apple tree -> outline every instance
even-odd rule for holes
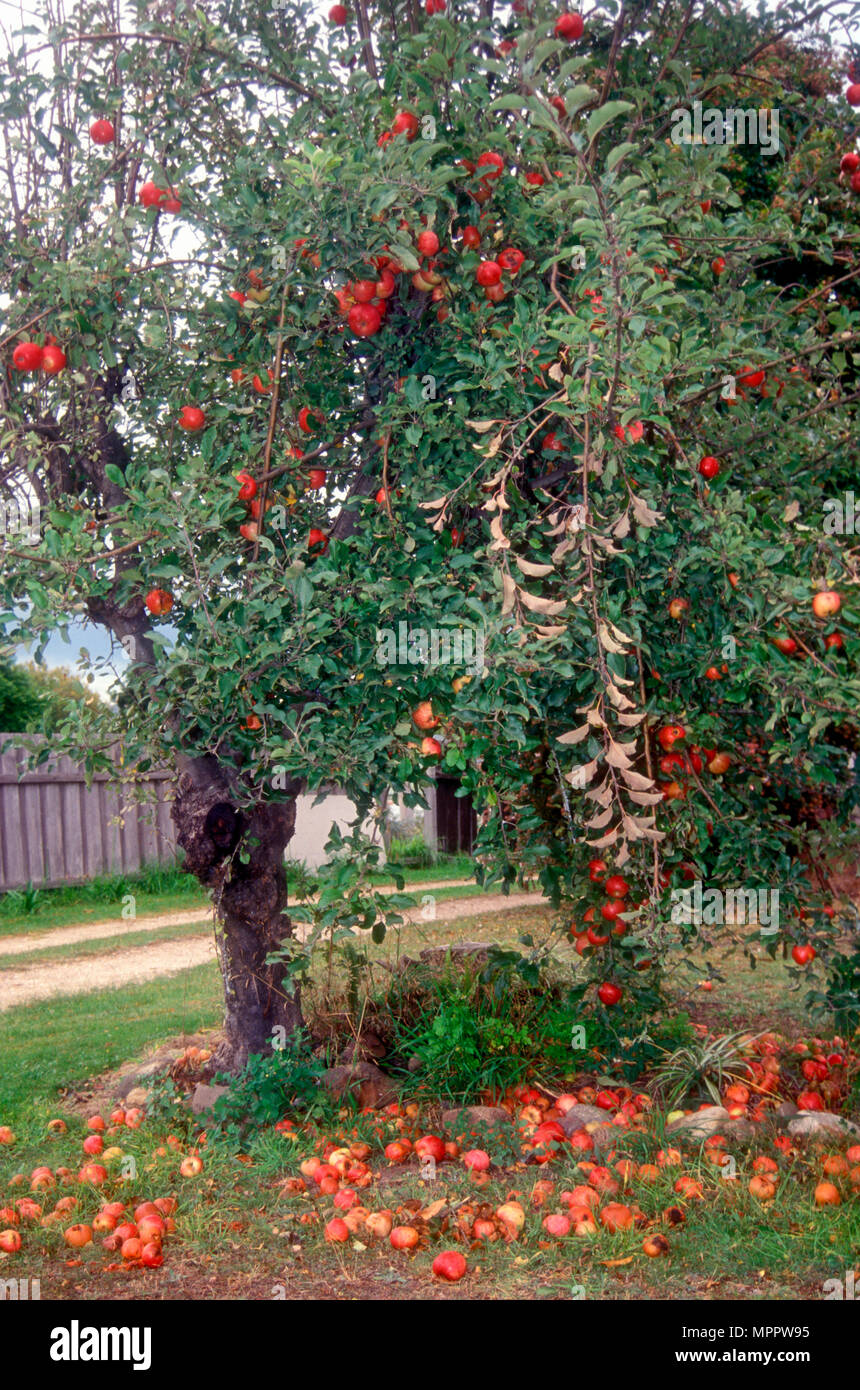
[[[584,18],[525,0],[497,12],[490,0],[334,6],[329,19],[299,3],[57,8],[10,37],[1,90],[6,127],[2,326],[2,477],[8,516],[38,506],[38,537],[7,524],[0,560],[7,636],[39,643],[74,619],[107,630],[123,666],[116,706],[90,709],[84,756],[96,770],[116,737],[130,766],[167,762],[176,772],[175,822],[186,868],[213,889],[226,1001],[226,1039],[217,1062],[232,1069],[301,1025],[300,979],[308,958],[291,936],[283,863],[299,795],[335,781],[356,801],[356,832],[342,852],[362,856],[361,827],[393,789],[417,799],[436,766],[458,774],[480,811],[479,872],[487,884],[536,870],[609,1010],[634,994],[656,1007],[661,964],[694,935],[670,921],[673,882],[778,887],[785,907],[773,948],[826,941],[826,862],[847,852],[860,693],[852,484],[856,482],[857,196],[850,159],[858,124],[845,95],[843,32],[795,2],[758,17],[693,3],[596,4]],[[724,116],[696,128],[694,106],[770,112],[728,143]],[[378,902],[349,919],[380,934]]]

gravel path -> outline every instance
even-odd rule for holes
[[[211,907],[180,910],[171,913],[142,916],[132,920],[122,918],[26,933],[8,937],[0,937],[0,957],[29,953],[34,950],[63,946],[89,940],[95,940],[203,921],[211,920]],[[473,885],[471,878],[438,882],[407,885],[405,892],[428,892],[434,888],[447,888]],[[388,894],[398,891],[393,885],[380,888],[381,893]]]
[[[173,975],[215,959],[215,945],[211,933],[175,941],[158,942],[111,952],[82,961],[70,960],[42,965],[34,964],[0,972],[0,1011],[61,995],[69,995],[145,982],[159,976]],[[458,899],[438,904],[435,921],[452,921],[541,904],[542,900],[535,892],[508,896],[490,895],[469,899]],[[76,931],[84,934],[65,941],[93,939],[130,930],[143,931],[156,925],[164,926],[208,919],[207,909],[199,913],[182,912],[161,917],[142,918],[133,923],[100,924],[86,928],[62,928],[40,937],[38,945],[59,944],[58,935]],[[403,914],[407,920],[419,923],[427,920],[420,906]],[[410,885],[410,892],[423,888],[425,892],[440,884]],[[30,936],[27,949],[33,949],[34,941]]]

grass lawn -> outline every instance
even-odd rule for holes
[[[41,932],[61,927],[110,921],[120,918],[127,893],[133,893],[136,917],[174,913],[190,908],[201,909],[210,905],[210,894],[191,877],[177,870],[166,870],[128,879],[109,878],[82,885],[33,892],[13,892],[0,896],[0,937]],[[468,855],[442,856],[437,864],[407,869],[396,865],[389,870],[373,875],[371,881],[377,886],[394,885],[394,872],[398,873],[407,885],[419,883],[441,883],[453,879],[473,878],[474,866]],[[288,889],[291,902],[300,900],[300,891],[310,883],[304,871],[288,865]],[[153,881],[162,885],[155,889],[145,886]],[[472,891],[481,892],[475,884]]]
[[[7,1123],[31,1097],[52,1098],[60,1086],[80,1086],[89,1076],[120,1064],[164,1039],[184,1031],[216,1026],[220,1018],[220,987],[214,963],[142,985],[49,1000],[0,1012],[0,1123]],[[709,995],[701,992],[679,971],[671,991],[676,1004],[717,1030],[747,1026],[778,1027],[792,1034],[810,1026],[802,1004],[804,991],[792,990],[789,969],[779,960],[763,959],[755,971],[750,970],[746,957],[738,950],[719,962],[723,979]],[[371,963],[394,965],[402,955],[417,955],[422,949],[462,940],[486,940],[515,948],[525,932],[537,939],[550,930],[554,915],[550,906],[537,906],[479,915],[456,922],[440,911],[435,921],[408,923],[378,946],[367,940],[365,946]],[[98,956],[110,950],[201,934],[201,923],[193,924],[0,958],[2,968],[91,955],[96,970]],[[327,979],[327,962],[320,953],[314,975],[321,986]],[[572,948],[563,943],[558,952],[561,961],[579,962]],[[337,965],[330,983],[336,988],[346,982],[345,972]],[[475,889],[448,889],[448,899],[474,895]]]
[[[19,1256],[0,1255],[0,1278],[19,1272],[41,1279],[42,1298],[232,1298],[293,1299],[549,1299],[553,1300],[822,1299],[824,1279],[844,1277],[860,1249],[860,1198],[845,1177],[837,1179],[844,1199],[839,1207],[816,1207],[812,1194],[821,1174],[821,1153],[810,1147],[785,1155],[764,1138],[750,1150],[732,1145],[739,1177],[727,1183],[701,1147],[687,1148],[680,1163],[660,1168],[655,1181],[635,1180],[611,1200],[636,1206],[638,1228],[554,1240],[541,1226],[546,1213],[561,1211],[560,1193],[587,1182],[572,1150],[545,1167],[524,1163],[516,1145],[479,1129],[463,1134],[461,1147],[484,1147],[493,1161],[488,1186],[476,1188],[460,1162],[440,1165],[433,1180],[422,1180],[416,1162],[389,1163],[382,1148],[402,1132],[395,1117],[331,1112],[319,1128],[283,1135],[267,1127],[229,1143],[212,1136],[203,1149],[204,1175],[183,1180],[174,1146],[193,1148],[191,1118],[165,1101],[138,1129],[106,1138],[136,1163],[131,1176],[122,1177],[114,1163],[104,1189],[74,1185],[79,1206],[47,1228],[22,1224],[26,1271]],[[221,985],[214,962],[147,984],[53,1000],[0,1013],[0,1123],[13,1126],[17,1142],[0,1150],[0,1205],[21,1195],[7,1185],[14,1172],[28,1173],[37,1162],[78,1171],[85,1120],[62,1110],[59,1091],[80,1092],[91,1079],[169,1039],[217,1027],[221,1017]],[[718,1029],[769,1027],[792,1037],[812,1031],[788,968],[760,954],[755,972],[740,949],[721,958],[712,993],[704,993],[678,969],[672,984],[673,1006]],[[391,1210],[396,1224],[413,1224],[421,1234],[417,1251],[408,1254],[361,1233],[336,1246],[323,1238],[323,1225],[340,1212],[314,1188],[288,1192],[283,1181],[298,1178],[300,1160],[320,1152],[325,1141],[368,1142],[372,1183],[358,1198],[371,1211]],[[91,1221],[103,1201],[118,1197],[129,1207],[158,1196],[177,1197],[176,1234],[167,1244],[161,1270],[128,1269],[97,1240],[76,1254],[62,1244],[62,1229],[73,1221]],[[539,905],[450,922],[438,906],[436,919],[407,925],[378,946],[365,943],[374,966],[457,940],[493,940],[513,947],[526,932],[539,942],[553,925],[553,909]],[[491,1215],[499,1204],[513,1198],[525,1207],[525,1225],[518,1240],[457,1241],[457,1211]],[[431,1278],[431,1259],[440,1248],[460,1249],[469,1261],[467,1278],[450,1288]],[[747,1190],[755,1153],[771,1155],[778,1165],[776,1194],[765,1204]],[[651,1135],[619,1130],[617,1150],[637,1163],[653,1162],[663,1140],[658,1127]],[[408,1124],[413,1133],[439,1132],[439,1111],[431,1105]],[[643,1235],[665,1234],[669,1256],[650,1260],[643,1250]],[[91,944],[95,972],[99,953],[138,941],[134,934]],[[701,1183],[701,1196],[680,1197],[673,1186],[680,1173]],[[47,1120],[65,1112],[69,1133],[47,1138]],[[315,971],[316,985],[324,988],[327,965],[321,953]],[[61,1191],[35,1193],[48,1212]],[[559,947],[560,960],[580,963],[567,942]],[[684,1218],[677,1226],[664,1213],[680,1207]],[[187,924],[178,935],[200,932],[199,924]]]

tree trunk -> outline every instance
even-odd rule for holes
[[[303,1027],[299,992],[289,993],[289,976],[283,963],[267,965],[265,960],[293,934],[286,914],[287,892],[284,852],[295,827],[295,799],[239,809],[231,801],[223,770],[214,760],[201,759],[189,764],[180,777],[171,813],[178,830],[178,843],[185,853],[185,868],[212,890],[217,919],[216,937],[225,997],[225,1037],[211,1063],[212,1072],[240,1073],[251,1054],[266,1054]]]

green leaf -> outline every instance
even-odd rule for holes
[[[589,142],[593,141],[596,136],[606,125],[619,116],[627,113],[635,109],[633,103],[627,101],[618,100],[607,102],[589,115],[586,128]]]
[[[635,144],[628,142],[623,142],[612,149],[609,153],[606,160],[606,168],[608,172],[612,172],[625,157],[636,149]]]

